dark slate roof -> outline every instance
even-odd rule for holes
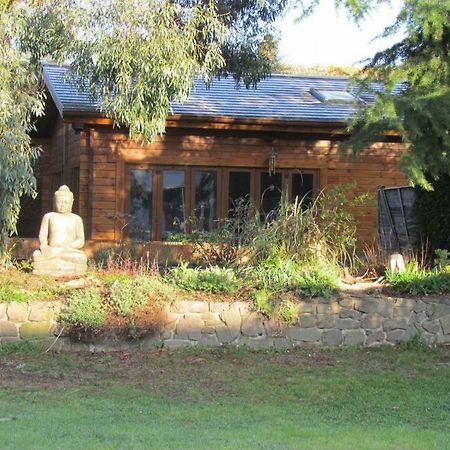
[[[182,104],[174,102],[172,106],[172,114],[210,118],[219,117],[250,119],[272,119],[286,121],[295,121],[337,123],[347,122],[359,106],[372,99],[362,96],[359,103],[323,103],[310,93],[310,89],[332,91],[351,91],[348,78],[274,75],[258,84],[256,89],[237,86],[232,77],[216,79],[208,89],[202,80],[196,80],[194,90],[188,101]],[[81,91],[67,80],[67,67],[45,64],[43,68],[43,77],[49,91],[62,117],[73,113],[86,114],[94,114],[99,112],[99,104],[91,99],[87,91]]]

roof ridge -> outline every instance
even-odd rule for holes
[[[351,76],[312,75],[293,74],[273,73],[261,79],[260,81],[264,81],[271,78],[278,77],[280,78],[297,79],[328,80],[343,81],[347,81],[351,79]],[[71,65],[67,64],[62,64],[52,61],[40,63],[42,67],[54,67],[64,69],[69,69]],[[232,77],[232,73],[227,75],[216,75],[215,79],[216,78],[221,79],[226,79]]]

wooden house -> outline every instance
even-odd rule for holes
[[[143,145],[130,139],[126,129],[113,128],[112,121],[100,113],[98,106],[86,92],[80,92],[66,80],[66,67],[46,64],[43,68],[43,77],[48,93],[47,115],[34,140],[43,150],[40,169],[41,214],[52,208],[52,193],[62,184],[69,185],[75,195],[75,210],[84,220],[87,238],[96,241],[117,241],[123,234],[136,240],[157,241],[169,239],[173,234],[186,231],[186,219],[194,213],[198,226],[206,231],[213,228],[219,219],[227,216],[233,200],[245,196],[252,198],[262,210],[267,212],[279,201],[281,190],[286,189],[290,198],[316,195],[321,189],[340,184],[356,183],[357,192],[373,193],[373,201],[366,204],[358,230],[360,241],[372,242],[376,236],[376,190],[379,185],[398,185],[406,183],[397,164],[405,147],[394,138],[373,145],[354,160],[338,154],[338,142],[345,136],[347,123],[355,110],[371,100],[370,96],[354,97],[347,78],[275,75],[259,83],[256,89],[238,88],[230,77],[217,80],[208,89],[198,80],[190,100],[183,104],[172,104],[172,113],[167,117],[166,133],[150,144]]]

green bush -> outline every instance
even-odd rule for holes
[[[255,267],[250,266],[242,271],[247,275],[250,282],[260,288],[275,291],[290,289],[296,284],[300,268],[299,264],[287,258],[282,258],[279,256],[275,256],[268,258]]]
[[[262,289],[272,292],[292,290],[302,295],[313,297],[320,296],[329,298],[338,287],[339,281],[339,275],[337,270],[332,263],[302,266],[298,263],[286,258],[277,257],[273,257],[263,261],[258,267],[248,267],[242,270],[243,275],[247,281],[247,284],[254,286],[258,289]]]
[[[268,317],[275,317],[281,319],[285,324],[292,325],[298,320],[298,309],[295,302],[285,297],[287,293],[275,294],[266,290],[262,289],[253,291],[253,300],[255,309]]]
[[[289,325],[293,325],[297,322],[298,318],[298,309],[292,301],[284,299],[280,304],[277,310],[277,314],[283,322]]]
[[[339,275],[337,269],[329,264],[327,265],[318,265],[320,266],[306,268],[302,270],[297,282],[296,291],[301,294],[311,297],[315,297],[319,296],[327,298],[331,298],[332,294],[339,288]]]
[[[416,196],[415,209],[417,217],[422,241],[424,245],[429,246],[432,253],[437,249],[445,249],[450,251],[450,175],[445,175],[433,181],[433,191],[426,191],[417,186],[416,191]]]
[[[22,289],[18,289],[13,286],[9,284],[0,285],[0,303],[16,303],[14,302],[20,303],[27,302],[30,297],[30,293]]]
[[[70,295],[66,306],[62,312],[60,319],[65,322],[75,326],[90,328],[97,328],[102,326],[106,320],[106,308],[102,301],[100,290],[95,288],[85,290],[73,291]]]
[[[116,309],[119,315],[125,316],[129,316],[145,307],[149,300],[150,296],[156,295],[159,303],[168,298],[172,295],[173,289],[156,277],[145,277],[129,278],[124,277],[118,278],[111,284],[110,291],[110,299],[111,303]]]
[[[256,310],[269,317],[275,314],[276,309],[276,305],[275,300],[272,294],[266,290],[262,289],[260,290],[255,290],[253,294],[253,299]]]
[[[197,291],[203,291],[213,293],[234,293],[238,291],[239,287],[239,282],[234,271],[229,268],[224,268],[217,266],[209,266],[205,268],[190,268],[186,263],[182,263],[174,268],[170,269],[166,276],[167,280],[185,290],[190,292]]]
[[[393,290],[402,293],[408,293],[413,295],[424,294],[440,294],[450,292],[450,272],[446,269],[440,269],[437,267],[430,270],[418,268],[417,264],[411,262],[406,265],[404,272],[394,271],[396,272],[386,271],[386,279]]]

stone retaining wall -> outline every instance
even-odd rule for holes
[[[298,319],[295,325],[289,326],[275,319],[269,319],[251,309],[249,304],[242,302],[226,303],[195,301],[177,301],[167,307],[162,316],[162,330],[155,336],[136,341],[123,341],[112,339],[87,343],[71,342],[68,337],[59,338],[56,349],[101,351],[126,348],[131,346],[175,348],[185,346],[217,347],[223,345],[246,345],[253,348],[288,348],[307,345],[322,346],[349,346],[354,345],[369,346],[399,343],[419,334],[430,344],[450,344],[450,298],[432,298],[410,299],[365,295],[342,295],[332,300],[317,299],[298,303]],[[4,343],[26,339],[48,337],[55,333],[55,317],[61,306],[57,303],[30,302],[26,304],[0,305],[0,342]]]
[[[57,318],[61,308],[61,302],[30,301],[26,303],[10,303],[8,304],[0,303],[0,344],[14,343],[23,340],[27,340],[46,339],[52,337],[57,327]]]

